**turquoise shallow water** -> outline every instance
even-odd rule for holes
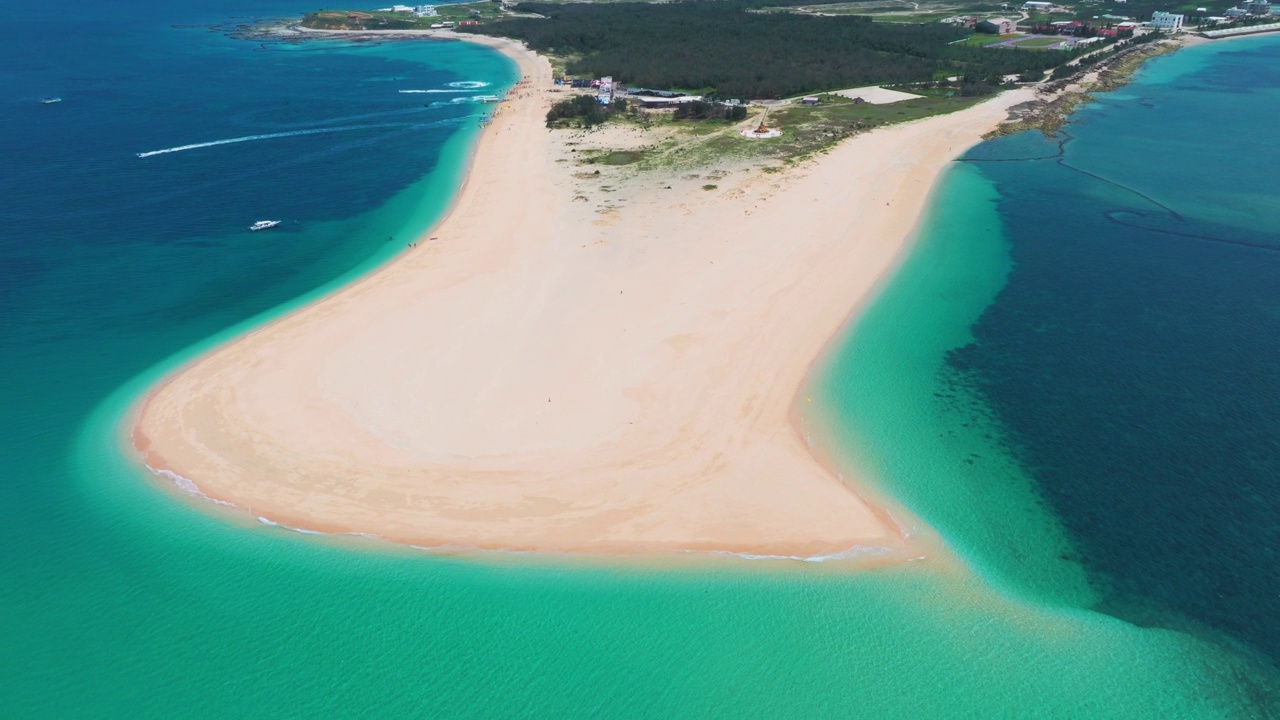
[[[3,374],[0,499],[0,706],[15,717],[582,716],[779,717],[1266,717],[1274,711],[1275,666],[1209,630],[1199,635],[1132,624],[1100,612],[1099,570],[1080,558],[1081,535],[1048,504],[1036,477],[998,442],[1014,432],[981,383],[948,381],[948,352],[977,337],[969,329],[1017,278],[1005,193],[976,165],[957,166],[942,186],[919,247],[819,380],[821,413],[835,417],[825,441],[873,472],[880,488],[934,526],[981,574],[949,574],[927,564],[850,575],[822,565],[736,561],[693,562],[662,570],[629,563],[611,569],[536,555],[453,560],[347,538],[305,537],[201,504],[144,476],[121,452],[122,415],[159,375],[242,324],[379,263],[444,208],[471,139],[465,104],[430,109],[401,87],[444,89],[459,81],[511,82],[512,68],[494,53],[459,45],[255,46],[187,25],[298,11],[290,4],[212,2],[191,7],[106,3],[90,21],[114,20],[118,31],[68,37],[46,10],[27,8],[19,19],[34,31],[0,49],[6,87],[0,205],[0,370]],[[399,125],[236,143],[139,159],[136,152],[300,128]],[[288,221],[280,233],[257,236],[241,230],[250,221],[276,215]],[[39,106],[36,97],[62,94],[62,106]]]
[[[835,454],[872,471],[884,489],[933,527],[994,585],[1013,595],[1055,605],[1090,608],[1145,627],[1174,628],[1254,660],[1261,673],[1244,682],[1250,713],[1267,718],[1278,712],[1274,668],[1280,649],[1274,609],[1280,593],[1276,423],[1280,421],[1280,393],[1274,383],[1277,333],[1274,294],[1280,286],[1280,237],[1273,172],[1280,155],[1268,142],[1241,147],[1226,129],[1263,124],[1280,109],[1280,77],[1273,72],[1280,45],[1275,37],[1191,48],[1147,64],[1133,83],[1085,107],[1057,139],[1032,132],[981,144],[951,171],[938,193],[921,245],[833,359],[833,367],[812,389],[833,420],[823,441]]]
[[[1280,628],[1271,611],[1280,595],[1280,522],[1280,458],[1275,439],[1280,431],[1280,387],[1275,384],[1280,333],[1275,294],[1280,285],[1280,225],[1274,173],[1280,154],[1270,142],[1240,144],[1224,129],[1263,124],[1280,110],[1280,43],[1273,36],[1199,48],[1152,64],[1139,81],[1080,113],[1057,161],[974,163],[997,187],[1015,269],[998,297],[973,327],[975,342],[948,357],[948,367],[979,393],[1006,435],[1009,453],[1030,473],[1054,515],[1064,523],[1102,596],[1098,607],[1134,622],[1221,632],[1273,659],[1280,659]],[[1044,212],[1070,207],[1069,222],[1046,222]],[[992,144],[987,153],[1021,152],[1026,146]]]

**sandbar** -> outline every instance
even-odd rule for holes
[[[795,419],[801,387],[816,358],[897,264],[939,173],[1029,94],[1013,91],[961,112],[869,132],[780,173],[733,167],[708,178],[653,171],[595,179],[577,163],[573,134],[544,128],[545,110],[558,97],[547,61],[513,43],[479,38],[515,59],[523,76],[476,144],[466,180],[445,219],[396,259],[342,290],[244,335],[176,371],[141,400],[131,433],[132,445],[151,469],[184,476],[205,495],[282,525],[332,533],[366,533],[417,546],[581,553],[725,552],[802,557],[901,551],[907,542],[893,516],[867,498],[856,477],[840,476],[812,452]]]

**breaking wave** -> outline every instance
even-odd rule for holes
[[[152,473],[165,478],[181,490],[209,502],[219,505],[230,507],[238,507],[233,503],[210,497],[201,490],[194,481],[170,470],[146,466]]]

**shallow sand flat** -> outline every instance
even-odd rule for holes
[[[334,532],[364,532],[415,545],[612,553],[692,550],[811,556],[864,547],[902,548],[900,528],[814,457],[792,419],[798,388],[821,349],[896,262],[938,173],[1027,95],[1012,93],[968,111],[863,135],[820,158],[778,175],[735,169],[704,192],[705,179],[636,175],[605,190],[576,178],[567,134],[547,132],[542,120],[554,94],[546,61],[498,41],[519,63],[525,79],[479,142],[467,182],[447,219],[398,260],[354,285],[225,346],[178,372],[146,399],[132,437],[148,465],[190,478],[204,494],[289,526]]]

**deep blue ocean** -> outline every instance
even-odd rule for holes
[[[276,0],[111,0],[75,8],[6,4],[11,31],[0,50],[0,580],[0,717],[1205,717],[1280,718],[1277,458],[1280,224],[1268,127],[1280,109],[1279,40],[1264,38],[1196,48],[1151,63],[1133,84],[1084,109],[1060,142],[1029,133],[980,145],[942,181],[911,257],[836,354],[823,383],[838,421],[830,430],[893,498],[935,528],[975,572],[939,571],[926,563],[857,574],[813,564],[720,560],[661,568],[527,556],[453,559],[351,539],[303,536],[198,502],[143,472],[124,450],[125,414],[147,386],[205,347],[385,262],[441,215],[458,185],[483,106],[467,100],[513,83],[515,68],[497,53],[460,43],[255,42],[228,36],[237,24],[314,9]],[[283,221],[269,233],[245,229],[262,218]]]
[[[974,342],[953,352],[947,361],[981,396],[1005,429],[1008,449],[1032,475],[1052,511],[1063,521],[1103,597],[1098,607],[1138,624],[1209,625],[1280,661],[1280,212],[1280,151],[1267,130],[1280,115],[1280,40],[1261,37],[1202,48],[1152,63],[1137,83],[1098,97],[1055,139],[1029,133],[977,147],[969,159],[980,161],[1049,156],[1041,161],[975,163],[1000,192],[999,211],[1011,244],[1012,266],[1006,285],[973,327]]]

